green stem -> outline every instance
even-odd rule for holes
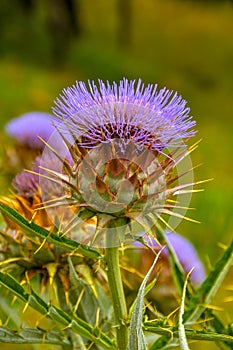
[[[111,247],[111,245],[107,245],[111,248],[106,248],[105,252],[105,256],[107,264],[107,272],[109,287],[112,299],[114,312],[115,316],[115,320],[117,325],[116,331],[118,348],[120,350],[126,350],[127,344],[127,328],[125,322],[127,315],[127,310],[124,292],[122,282],[119,264],[119,251],[118,247]]]

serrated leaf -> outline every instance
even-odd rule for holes
[[[46,304],[35,292],[28,294],[20,284],[13,278],[9,275],[0,272],[0,284],[4,285],[8,289],[15,295],[25,302],[25,304],[30,306],[42,314],[59,323],[66,327],[73,329],[78,334],[83,337],[95,343],[104,349],[115,349],[115,343],[111,339],[98,329],[93,327],[89,324],[76,316],[72,315],[72,317],[62,310],[55,306]]]
[[[79,277],[72,262],[72,260],[69,256],[68,261],[70,274],[70,278],[71,286],[69,292],[69,298],[73,306],[75,306],[78,300],[77,312],[78,316],[79,316],[90,324],[95,325],[97,317],[97,313],[99,312],[100,306],[97,297],[94,293],[94,291],[87,282]],[[81,292],[82,295],[80,299]]]
[[[48,309],[48,305],[49,304],[45,303],[32,289],[31,294],[28,294],[28,302],[31,307],[36,310],[43,315],[47,313]]]
[[[69,326],[69,325],[71,321],[70,317],[64,312],[55,306],[54,307],[53,305],[49,307],[48,312],[48,316],[52,319],[61,324],[64,326]]]
[[[70,340],[66,338],[64,334],[60,332],[56,331],[48,331],[36,328],[25,328],[19,331],[13,331],[6,327],[0,327],[0,342],[4,343],[23,344],[53,344],[60,345],[62,346],[67,345],[71,346]]]
[[[179,333],[176,327],[167,326],[159,327],[156,324],[154,327],[153,322],[145,322],[144,325],[144,329],[148,332],[157,334],[162,335],[152,346],[152,349],[162,349],[171,339],[179,337]],[[186,331],[185,329],[187,339],[207,341],[212,341],[216,342],[218,341],[232,343],[233,345],[233,336],[226,334],[214,332],[204,330],[198,331],[200,330],[187,329],[186,327]],[[161,347],[153,347],[154,345],[155,344],[161,345]]]
[[[198,290],[194,293],[190,300],[189,299],[188,308],[184,315],[184,320],[185,324],[192,324],[199,318],[206,308],[211,301],[217,291],[226,275],[233,261],[233,240],[225,251],[221,258],[217,262],[215,266],[206,279],[201,285]]]
[[[161,250],[157,255],[152,265],[144,278],[139,290],[136,300],[136,302],[133,310],[129,328],[129,336],[128,341],[127,350],[146,350],[148,349],[142,327],[143,310],[144,306],[144,297],[146,285],[151,274],[158,260]]]
[[[55,234],[50,232],[42,227],[38,225],[33,222],[28,221],[15,210],[3,204],[0,204],[0,210],[8,217],[23,229],[25,233],[33,234],[40,238],[49,242],[60,246],[70,251],[79,253],[85,256],[90,258],[97,259],[101,258],[101,256],[97,251],[79,243],[73,240],[67,238],[63,236],[59,237],[59,236]]]
[[[5,287],[11,291],[18,297],[25,302],[29,301],[28,300],[28,295],[25,291],[23,287],[11,276],[7,274],[2,274],[4,273],[0,272],[0,283],[5,286]]]

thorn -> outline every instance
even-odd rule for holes
[[[48,236],[43,240],[41,244],[36,250],[33,254],[34,254],[34,255],[38,253],[41,248],[43,248],[43,247],[47,240],[47,238],[49,238],[52,233],[53,232],[49,232]]]
[[[22,313],[25,313],[29,305],[29,302],[27,302],[24,307]]]

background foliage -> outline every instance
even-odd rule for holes
[[[0,42],[0,123],[1,131],[8,120],[20,114],[33,110],[50,111],[54,99],[62,89],[78,80],[97,79],[119,80],[123,76],[130,78],[141,78],[146,82],[157,83],[170,89],[177,90],[186,99],[197,122],[198,137],[203,139],[198,149],[192,154],[193,164],[204,163],[196,172],[196,179],[215,178],[212,182],[204,185],[205,192],[193,196],[191,205],[197,209],[191,215],[201,221],[200,225],[182,222],[177,230],[191,240],[195,245],[207,269],[215,262],[222,252],[222,246],[229,243],[233,228],[232,215],[233,206],[232,197],[233,184],[232,179],[232,140],[233,46],[232,34],[233,30],[233,6],[231,1],[133,0],[124,1],[90,0],[74,0],[75,18],[70,19],[62,1],[38,1],[2,0],[0,4],[0,21],[1,25]],[[214,305],[220,309],[219,314],[229,323],[231,319],[232,308],[232,270],[214,301]],[[1,193],[8,192],[5,183],[4,169],[1,169]],[[4,143],[8,142],[2,132],[0,136]],[[200,349],[197,343],[192,345],[192,349]],[[11,345],[1,345],[6,349],[10,349]],[[215,349],[212,343],[209,348]],[[51,345],[45,347],[53,349]]]

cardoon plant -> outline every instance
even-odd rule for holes
[[[108,281],[112,297],[115,314],[117,338],[119,349],[125,349],[127,342],[127,310],[120,276],[118,247],[137,238],[143,228],[150,235],[156,236],[155,227],[160,227],[158,220],[164,222],[163,214],[180,216],[172,210],[177,206],[174,200],[178,192],[186,188],[188,184],[180,185],[176,184],[179,174],[173,172],[176,166],[189,152],[185,147],[183,141],[195,134],[193,128],[195,123],[189,115],[189,109],[182,97],[166,89],[157,90],[157,86],[149,85],[145,88],[140,80],[137,82],[124,79],[118,84],[99,81],[99,87],[94,83],[89,82],[88,87],[80,81],[73,87],[65,89],[60,97],[56,101],[56,107],[52,110],[60,122],[55,123],[58,133],[62,136],[73,161],[69,162],[61,157],[55,149],[51,151],[62,161],[61,172],[55,172],[46,168],[52,182],[60,180],[64,187],[63,205],[73,209],[74,215],[69,224],[65,223],[71,237],[89,245],[105,247],[105,256],[107,264]],[[80,222],[93,219],[95,226],[89,237],[80,237],[78,229]],[[45,150],[45,157],[51,146]],[[45,181],[41,181],[42,190]],[[52,206],[57,205],[56,201]]]
[[[157,91],[157,86],[149,85],[145,87],[139,80],[137,84],[124,78],[119,85],[99,82],[99,88],[93,83],[89,83],[89,89],[81,82],[75,86],[64,90],[63,94],[56,102],[56,106],[53,110],[59,122],[55,122],[55,126],[66,144],[71,156],[72,162],[65,161],[59,156],[62,161],[60,175],[48,169],[53,181],[60,181],[65,184],[64,193],[64,204],[75,207],[76,223],[73,218],[73,228],[77,225],[82,217],[92,217],[96,219],[96,228],[92,237],[84,237],[85,241],[89,240],[89,244],[100,246],[119,246],[130,239],[135,240],[137,233],[142,227],[148,231],[158,219],[163,222],[162,213],[180,216],[172,210],[179,205],[167,201],[171,198],[175,198],[179,192],[192,184],[177,185],[180,174],[175,173],[176,166],[188,155],[189,151],[185,146],[184,141],[195,134],[193,128],[195,123],[189,115],[189,110],[186,106],[186,102],[179,96],[165,89]],[[48,146],[44,153],[45,159],[52,148]],[[112,235],[105,235],[112,230],[116,233]],[[56,150],[52,150],[56,155]],[[41,184],[43,190],[43,180]]]
[[[133,350],[162,349],[180,344],[181,349],[188,350],[187,338],[220,341],[230,349],[233,341],[231,328],[222,324],[211,308],[210,302],[232,262],[232,245],[228,248],[205,280],[203,268],[191,244],[173,231],[182,219],[196,221],[185,216],[193,189],[192,164],[189,155],[197,146],[188,146],[188,140],[195,135],[195,122],[190,115],[190,111],[182,97],[166,88],[158,90],[157,85],[144,85],[141,80],[136,82],[123,79],[117,84],[99,80],[98,84],[78,82],[65,90],[56,100],[53,110],[52,127],[53,132],[44,137],[34,129],[33,139],[39,135],[44,147],[31,169],[16,176],[12,183],[16,192],[10,199],[1,199],[0,207],[7,223],[5,231],[1,232],[0,283],[25,303],[55,324],[52,331],[41,328],[27,329],[15,332],[6,327],[0,327],[0,340],[6,342],[59,344],[65,349],[106,349]],[[155,288],[158,271],[155,267],[156,262],[173,279],[172,288],[176,290],[176,297],[179,308],[166,317],[155,310],[151,304],[144,306],[144,296],[148,293],[149,304]],[[135,300],[125,299],[122,275],[126,288],[132,281],[126,271],[140,274],[140,286]],[[134,248],[142,266],[133,266],[133,262],[125,256],[129,247]],[[171,283],[165,278],[158,281],[163,290]],[[159,293],[159,302],[166,303],[163,292]],[[46,292],[42,299],[40,291],[41,284]],[[48,285],[54,287],[56,293],[51,294]],[[196,323],[204,324],[203,328],[194,328]],[[39,286],[36,290],[34,279],[36,275]],[[148,251],[138,252],[145,244]],[[48,283],[41,283],[42,273],[44,278]],[[19,273],[15,266],[21,268]],[[154,319],[148,318],[152,314]]]

